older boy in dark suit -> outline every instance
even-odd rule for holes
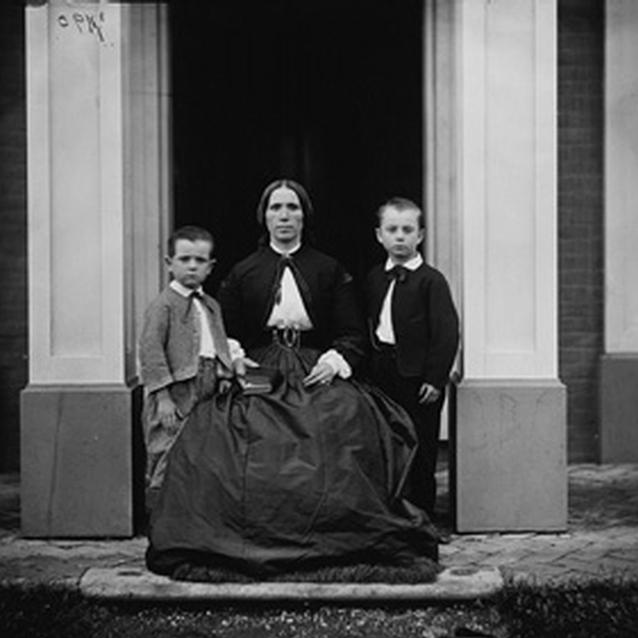
[[[366,282],[367,309],[372,341],[372,372],[375,382],[391,397],[404,407],[415,422],[419,444],[409,481],[408,497],[433,518],[436,494],[435,475],[441,411],[451,368],[456,355],[459,339],[459,322],[447,281],[439,271],[425,263],[418,249],[424,238],[424,214],[415,203],[403,198],[393,198],[380,207],[377,213],[376,237],[387,252],[387,261],[371,269]]]

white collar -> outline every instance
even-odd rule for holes
[[[293,254],[298,251],[301,247],[301,242],[299,242],[291,249],[287,251],[285,251],[275,246],[272,241],[270,244],[271,249],[275,252],[281,255],[288,256]]]
[[[385,270],[388,271],[396,265],[400,265],[412,271],[414,271],[420,267],[424,262],[423,258],[419,252],[417,255],[406,262],[402,264],[398,264],[393,262],[389,256],[385,264]]]
[[[173,278],[169,285],[173,290],[182,296],[186,298],[190,297],[193,292],[197,292],[203,295],[204,293],[202,286],[200,286],[196,289],[192,289],[187,287],[183,285],[179,282]]]

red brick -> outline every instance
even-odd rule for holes
[[[558,0],[558,110],[559,173],[558,177],[559,213],[559,373],[568,390],[568,455],[570,461],[598,461],[598,367],[603,344],[603,103],[604,3],[599,0]]]
[[[26,237],[26,130],[24,60],[24,3],[11,1],[0,3],[0,102],[3,115],[0,124],[0,207],[2,213],[2,229],[0,245],[0,280],[2,284],[0,299],[0,407],[0,472],[16,471],[19,463],[19,392],[27,384],[27,322]]]

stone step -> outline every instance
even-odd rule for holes
[[[178,581],[143,570],[124,567],[120,568],[96,568],[89,568],[80,579],[79,587],[84,596],[91,598],[118,600],[165,602],[218,600],[223,601],[368,601],[399,601],[432,602],[463,601],[489,597],[498,592],[503,586],[503,576],[497,568],[447,568],[440,573],[435,582],[419,584],[268,582],[246,584],[232,583],[199,583]]]

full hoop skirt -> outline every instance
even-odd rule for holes
[[[436,533],[426,514],[403,498],[403,486],[415,452],[416,438],[413,425],[406,413],[378,389],[362,382],[337,378],[330,384],[306,389],[301,382],[318,358],[318,350],[297,350],[274,344],[249,354],[263,365],[280,369],[285,374],[270,394],[245,395],[238,387],[200,403],[190,415],[169,456],[166,477],[150,521],[147,566],[154,572],[171,575],[183,564],[225,566],[257,575],[329,565],[364,561],[407,565],[422,557],[438,560]]]

